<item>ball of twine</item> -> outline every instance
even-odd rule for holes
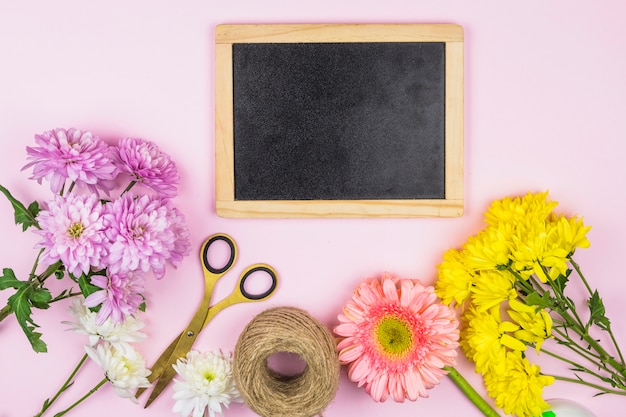
[[[294,307],[276,307],[260,313],[249,323],[240,336],[235,349],[233,365],[233,374],[243,400],[254,412],[264,417],[310,417],[321,414],[334,397],[338,386],[340,367],[335,342],[328,329],[305,311]],[[293,376],[282,375],[269,368],[267,361],[271,355],[284,352],[298,355],[306,364],[303,372]]]

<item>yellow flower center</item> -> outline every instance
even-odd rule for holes
[[[397,356],[401,356],[408,352],[413,344],[413,336],[409,324],[397,317],[387,316],[382,319],[378,325],[376,332],[377,339],[383,351],[390,355]]]
[[[209,371],[206,371],[203,376],[209,382],[213,381],[215,378],[215,374]]]
[[[80,223],[74,223],[68,228],[68,234],[73,238],[79,238],[85,229],[84,226]]]

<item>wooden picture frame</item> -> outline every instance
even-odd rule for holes
[[[463,156],[464,112],[464,38],[462,26],[451,24],[279,24],[275,25],[217,25],[215,40],[215,142],[216,212],[220,217],[245,218],[361,217],[457,217],[462,215],[464,204],[464,160]],[[445,43],[445,195],[441,198],[431,198],[315,199],[243,200],[235,198],[235,148],[233,88],[233,45],[245,44],[360,43],[380,43],[432,42]]]

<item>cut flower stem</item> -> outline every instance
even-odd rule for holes
[[[80,360],[75,368],[67,379],[57,392],[52,398],[45,401],[39,413],[34,416],[36,417],[41,417],[52,405],[60,396],[64,392],[73,384],[73,380],[79,370],[87,359],[88,355],[85,353]]]
[[[88,398],[93,394],[103,385],[108,381],[106,377],[105,377],[88,392],[82,397],[66,409],[54,415],[54,417],[60,417],[64,415],[70,411],[81,403]]]
[[[597,292],[593,290],[584,276],[579,265],[570,257],[568,261],[584,285],[590,297],[587,301],[591,316],[587,322],[583,321],[577,311],[572,299],[565,295],[565,288],[569,275],[564,281],[556,279],[541,283],[533,277],[525,282],[518,273],[509,267],[508,269],[516,278],[518,283],[529,283],[531,288],[525,288],[528,294],[534,291],[541,296],[545,303],[544,307],[550,309],[555,315],[552,336],[557,343],[564,346],[577,355],[587,361],[590,366],[585,366],[555,354],[542,348],[541,351],[573,367],[572,371],[584,373],[602,382],[601,384],[591,382],[583,379],[577,374],[576,378],[560,377],[554,376],[558,380],[571,382],[598,389],[603,393],[626,395],[626,366],[619,346],[611,329],[610,322],[604,315],[604,308]],[[590,333],[591,327],[596,327],[608,334],[617,354],[617,358],[610,354]],[[573,335],[577,336],[581,341],[574,340]],[[593,308],[594,297],[597,305]],[[601,374],[593,370],[606,373]]]
[[[494,409],[469,383],[454,367],[446,366],[442,368],[448,372],[448,376],[476,407],[487,417],[500,417],[500,414],[495,411]]]

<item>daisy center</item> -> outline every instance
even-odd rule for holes
[[[380,321],[376,330],[377,339],[384,352],[390,355],[397,356],[401,356],[407,352],[413,345],[413,336],[409,324],[400,318],[387,316]]]
[[[73,238],[77,238],[81,236],[85,228],[81,223],[73,223],[68,229],[67,231],[69,235]]]
[[[210,371],[206,371],[203,375],[205,379],[209,382],[213,381],[215,378],[216,377],[214,373]]]

